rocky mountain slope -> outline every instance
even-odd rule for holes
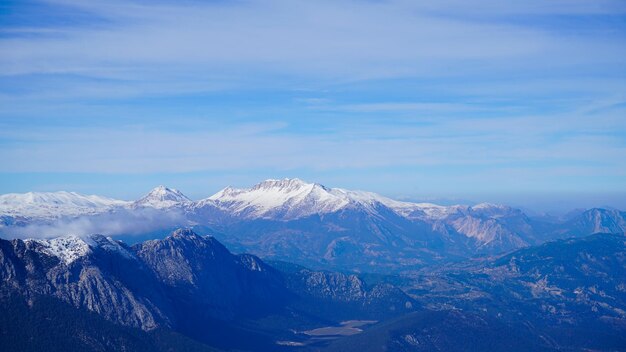
[[[598,234],[585,237],[549,242],[542,245],[519,250],[494,258],[484,258],[422,271],[415,274],[413,281],[406,285],[407,290],[426,306],[432,309],[453,309],[480,315],[495,316],[501,323],[513,326],[517,324],[529,327],[545,341],[545,347],[563,350],[622,350],[626,349],[626,257],[626,237],[618,234]]]
[[[277,270],[252,255],[233,255],[213,237],[200,236],[189,230],[177,230],[165,239],[148,241],[131,247],[107,237],[94,235],[82,238],[73,236],[44,240],[0,240],[0,301],[6,301],[19,297],[21,301],[31,304],[42,297],[53,298],[70,306],[92,312],[110,322],[147,331],[162,328],[172,330],[219,348],[237,348],[259,350],[278,348],[275,340],[280,337],[298,340],[305,338],[294,333],[294,328],[320,325],[346,318],[379,318],[397,315],[414,309],[415,301],[398,289],[387,285],[369,286],[356,277],[337,273],[324,273],[302,269],[286,272]],[[341,309],[336,311],[315,309],[328,303]]]

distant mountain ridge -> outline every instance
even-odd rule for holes
[[[0,196],[0,234],[11,237],[19,237],[20,230],[35,226],[29,233],[44,234],[59,223],[65,226],[60,232],[79,231],[85,223],[93,224],[87,231],[96,233],[101,223],[107,234],[155,237],[181,226],[192,227],[201,233],[214,235],[231,248],[274,259],[292,261],[311,266],[352,270],[383,270],[421,266],[484,254],[495,254],[542,243],[551,239],[588,235],[597,232],[625,233],[626,229],[626,213],[616,210],[592,209],[576,213],[573,217],[563,221],[529,217],[523,211],[503,205],[483,203],[472,206],[462,205],[442,206],[434,204],[397,201],[374,193],[333,188],[296,179],[265,180],[246,190],[228,187],[205,199],[193,201],[176,189],[159,186],[137,201],[130,202],[66,192]],[[143,221],[142,226],[128,226]]]
[[[0,195],[0,216],[9,216],[52,219],[64,216],[75,216],[95,214],[111,210],[117,207],[124,207],[131,203],[125,201],[93,195],[84,195],[74,192],[59,191],[61,192],[30,192],[22,194],[15,193]]]
[[[265,218],[291,220],[316,214],[332,213],[347,207],[362,207],[374,213],[376,205],[383,205],[409,218],[427,218],[434,219],[441,218],[459,211],[470,209],[502,209],[506,206],[484,203],[472,207],[459,205],[443,206],[430,203],[416,203],[394,200],[371,192],[353,191],[337,188],[329,188],[320,184],[295,179],[266,180],[248,189],[240,189],[227,187],[207,198],[194,202],[178,190],[159,185],[137,201],[126,201],[91,195],[84,195],[74,192],[31,192],[23,194],[10,194],[0,195],[0,215],[12,215],[26,217],[47,217],[72,216],[109,211],[114,208],[142,207],[166,208],[187,203],[190,208],[199,208],[209,205],[215,206],[232,214],[250,218]]]

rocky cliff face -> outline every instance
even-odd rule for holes
[[[54,296],[76,307],[83,307],[121,324],[151,329],[160,324],[169,325],[169,320],[163,310],[163,297],[159,295],[158,285],[149,278],[147,269],[123,246],[102,236],[90,236],[83,239],[76,237],[70,237],[51,240],[23,240],[0,241],[0,273],[3,282],[2,291],[3,296],[15,291],[27,298],[42,295]]]
[[[176,311],[185,311],[192,315],[196,312],[226,320],[236,317],[256,314],[263,310],[270,310],[284,303],[290,294],[283,284],[281,274],[256,257],[248,255],[233,255],[220,243],[212,237],[199,236],[190,230],[178,230],[163,240],[150,240],[132,247],[139,260],[144,263],[163,286],[168,296],[176,298],[171,301]]]
[[[276,313],[293,306],[301,310],[307,307],[301,302],[328,301],[340,305],[349,303],[353,313],[373,305],[386,306],[388,298],[413,301],[401,291],[381,292],[380,288],[373,290],[367,289],[364,282],[356,276],[304,270],[294,273],[278,271],[253,255],[234,255],[213,237],[196,235],[193,231],[181,229],[162,240],[152,240],[129,247],[122,243],[99,235],[84,237],[65,237],[48,240],[0,240],[0,278],[3,284],[0,290],[2,297],[18,294],[27,299],[42,295],[55,297],[76,307],[85,308],[117,323],[149,330],[162,326],[175,328],[187,321],[223,320],[232,321]]]
[[[583,212],[578,216],[569,221],[563,231],[569,234],[579,236],[587,234],[600,233],[626,233],[626,213],[618,210],[595,208]]]

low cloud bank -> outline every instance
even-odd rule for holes
[[[121,210],[109,213],[71,218],[63,218],[50,221],[34,223],[23,226],[16,225],[0,226],[0,235],[4,238],[45,238],[69,235],[76,235],[81,236],[93,234],[100,234],[108,236],[131,235],[139,235],[176,226],[185,226],[189,223],[182,211],[164,211],[156,209],[145,208],[131,211]]]

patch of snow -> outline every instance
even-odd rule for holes
[[[484,202],[475,205],[471,207],[474,210],[494,209],[499,209],[501,210],[506,209],[509,207],[502,205]]]
[[[110,252],[116,252],[127,258],[135,258],[132,254],[112,238],[99,235],[94,235],[81,237],[73,235],[66,236],[49,239],[26,239],[25,242],[28,246],[38,245],[37,248],[45,254],[59,258],[59,260],[68,265],[80,258],[90,254],[94,248],[101,248]]]
[[[58,258],[67,265],[84,256],[90,253],[91,249],[87,241],[80,237],[71,235],[52,239],[28,239],[24,241],[28,244],[36,243],[41,246],[40,249],[47,254]]]

